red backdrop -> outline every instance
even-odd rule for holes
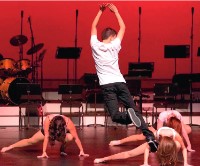
[[[28,41],[24,46],[24,59],[31,59],[31,55],[26,55],[27,50],[31,49],[31,36],[29,22],[27,20],[30,15],[34,37],[35,44],[44,43],[44,47],[39,51],[37,57],[43,49],[47,50],[43,61],[44,71],[44,79],[50,78],[53,79],[62,79],[66,78],[67,68],[66,60],[56,59],[55,54],[58,46],[71,47],[75,47],[75,30],[76,10],[78,10],[78,23],[77,46],[83,48],[80,59],[78,61],[78,79],[85,73],[95,73],[94,63],[92,57],[89,43],[90,37],[90,30],[91,24],[98,10],[98,5],[102,2],[88,1],[61,1],[57,2],[53,1],[34,2],[26,1],[19,2],[0,2],[1,9],[0,18],[0,53],[4,55],[4,58],[12,58],[17,61],[19,58],[19,48],[10,44],[10,39],[14,36],[20,34],[21,26],[21,11],[24,10],[23,25],[23,35],[28,36]],[[175,2],[171,1],[165,2],[131,1],[121,2],[115,1],[114,3],[118,8],[123,18],[127,28],[122,45],[122,49],[120,53],[120,67],[123,74],[127,74],[128,70],[128,62],[138,62],[138,49],[139,17],[138,9],[140,6],[142,10],[141,17],[141,62],[155,62],[155,70],[153,74],[153,78],[172,78],[174,71],[174,59],[164,59],[164,45],[190,44],[191,38],[192,15],[191,8],[194,7],[194,22],[193,26],[194,30],[193,51],[193,72],[200,73],[200,57],[197,57],[197,50],[200,45],[200,2],[196,1],[191,2],[183,1]],[[107,10],[102,17],[99,26],[99,32],[106,26],[111,26],[118,30],[118,25],[113,13]],[[177,59],[177,73],[190,73],[190,58],[184,59]],[[73,63],[70,62],[70,77],[73,77]]]

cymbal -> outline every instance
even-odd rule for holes
[[[45,44],[42,43],[38,44],[31,48],[27,51],[27,55],[30,55],[35,53],[39,51],[44,45]]]
[[[46,53],[46,49],[42,51],[39,56],[38,61],[42,61],[44,58],[44,54]]]
[[[13,37],[10,39],[10,44],[14,46],[18,46],[24,44],[28,41],[28,38],[26,36],[22,35],[18,35]]]

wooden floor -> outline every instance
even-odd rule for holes
[[[93,164],[94,159],[97,158],[124,151],[129,150],[134,148],[142,142],[135,142],[131,143],[121,146],[110,147],[108,144],[111,140],[118,139],[140,132],[133,127],[128,128],[120,126],[116,129],[113,127],[99,127],[99,126],[95,128],[93,127],[85,127],[82,129],[77,129],[80,138],[84,147],[85,153],[89,153],[91,155],[88,158],[78,157],[79,151],[74,142],[70,143],[67,148],[66,151],[68,155],[64,157],[59,155],[60,144],[57,141],[55,147],[48,147],[47,152],[50,158],[46,159],[37,159],[37,155],[41,155],[42,151],[42,143],[39,143],[33,146],[22,148],[14,149],[8,152],[0,154],[0,166],[65,166],[89,166],[93,165],[126,166],[137,166],[143,164],[143,155],[142,155],[124,160],[112,161],[102,164]],[[28,129],[20,130],[16,127],[0,127],[0,148],[4,147],[24,138],[27,138],[33,135],[37,130],[32,128]],[[188,152],[188,159],[189,163],[195,166],[200,166],[200,158],[199,154],[200,150],[200,127],[192,127],[193,132],[190,136],[191,141],[193,148],[197,151],[192,153]],[[156,166],[158,165],[155,158],[155,154],[151,154],[149,161],[149,165]],[[180,162],[176,165],[180,166],[183,165],[181,153],[179,155]]]

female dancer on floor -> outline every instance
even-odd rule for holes
[[[186,124],[184,124],[182,116],[178,111],[174,110],[168,110],[160,113],[157,122],[157,129],[158,129],[164,126],[168,126],[169,127],[170,120],[173,116],[174,117],[180,120],[181,126],[181,134],[182,136],[185,140],[187,144],[187,150],[191,152],[192,152],[196,151],[192,149],[191,146],[190,140],[188,136],[188,134],[192,131],[190,126]],[[120,145],[128,142],[137,141],[135,137],[135,135],[133,135],[126,138],[119,140],[115,140],[111,141],[109,145],[113,146],[118,145]],[[170,126],[173,128],[176,130],[177,129],[173,127],[175,126]],[[152,128],[149,129],[152,131]],[[178,131],[180,135],[180,133],[178,130],[177,133]]]
[[[65,146],[68,141],[72,141],[74,139],[80,151],[79,156],[90,156],[87,154],[85,154],[80,140],[77,133],[74,123],[71,120],[71,119],[65,116],[61,115],[59,115],[51,114],[47,116],[44,121],[44,130],[42,129],[40,130],[31,137],[32,138],[26,139],[20,140],[20,141],[13,144],[7,147],[2,148],[1,153],[5,152],[15,148],[28,146],[31,145],[32,145],[40,141],[43,141],[43,151],[41,156],[38,156],[38,158],[43,158],[47,157],[48,159],[48,156],[46,152],[48,143],[50,143],[50,145],[54,145],[56,140],[62,143],[61,150],[61,154],[65,154],[64,151]]]
[[[151,126],[150,130],[154,131],[155,136],[159,142],[159,144],[157,152],[158,162],[159,160],[160,165],[175,165],[177,161],[177,155],[180,148],[182,149],[182,152],[184,160],[184,166],[190,166],[187,162],[187,151],[181,136],[182,135],[178,133],[180,132],[181,134],[182,129],[181,122],[177,118],[173,117],[169,120],[168,124],[170,127],[162,127],[157,131],[153,128]],[[94,163],[100,163],[105,162],[111,160],[126,159],[128,158],[137,156],[142,154],[145,153],[144,158],[144,162],[143,166],[148,166],[148,159],[149,147],[147,143],[143,143],[143,144],[132,150],[119,153],[102,158],[96,159],[95,158]],[[134,135],[130,137],[128,137],[125,139],[131,138],[132,141],[142,140],[146,140],[142,133],[138,135]],[[171,128],[172,127],[176,128],[175,129]],[[129,142],[131,141],[126,141]]]

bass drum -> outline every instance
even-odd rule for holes
[[[29,80],[25,78],[20,78],[10,77],[6,79],[5,79],[1,85],[1,95],[3,100],[10,102],[13,104],[18,105],[20,103],[20,99],[21,95],[22,95],[18,85],[18,83],[30,83],[30,81]]]

